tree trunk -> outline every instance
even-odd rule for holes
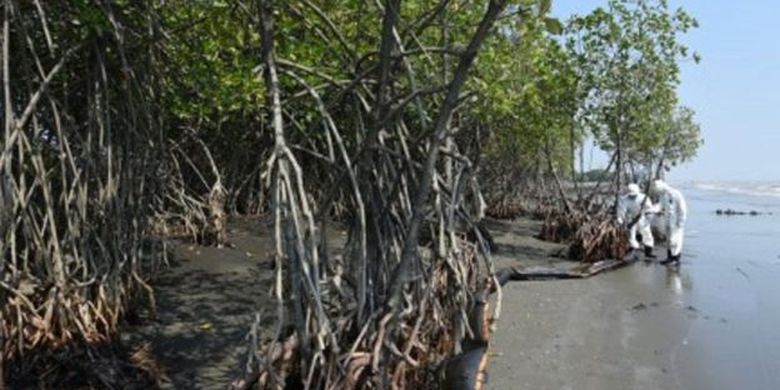
[[[399,309],[403,286],[413,280],[412,270],[414,261],[418,258],[417,248],[427,200],[430,193],[435,169],[440,149],[447,135],[451,115],[457,103],[460,90],[466,79],[470,68],[484,39],[485,39],[497,17],[506,5],[506,0],[492,0],[477,30],[460,60],[448,89],[445,99],[440,108],[434,127],[434,132],[431,138],[428,155],[420,181],[412,202],[412,218],[409,224],[400,263],[393,272],[386,307],[394,311]]]

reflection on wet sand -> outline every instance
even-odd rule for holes
[[[510,284],[504,291],[504,313],[494,339],[494,350],[500,354],[492,363],[490,389],[680,389],[699,390],[722,389],[780,389],[780,282],[780,242],[780,199],[762,200],[762,210],[774,212],[771,216],[749,219],[719,219],[712,210],[754,200],[691,192],[690,232],[682,263],[678,268],[668,268],[657,263],[640,263],[586,280]]]
[[[679,267],[667,267],[666,272],[666,286],[673,292],[678,295],[682,295],[686,292],[693,290],[693,280],[687,272],[681,271]]]

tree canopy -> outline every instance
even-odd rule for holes
[[[317,388],[431,387],[437,369],[475,340],[468,314],[489,292],[500,291],[483,220],[486,206],[516,192],[555,183],[568,209],[562,182],[586,177],[615,178],[618,191],[626,172],[683,162],[693,158],[702,140],[694,112],[679,102],[680,61],[699,60],[680,40],[697,22],[683,10],[670,10],[665,0],[613,0],[590,13],[560,21],[551,15],[551,0],[371,0],[102,0],[34,1],[2,0],[3,136],[0,160],[2,359],[15,362],[44,349],[72,343],[89,346],[115,338],[129,305],[143,298],[154,312],[154,291],[147,281],[166,260],[165,241],[171,237],[224,246],[227,215],[246,214],[265,217],[272,227],[273,295],[278,302],[272,338],[261,339],[255,323],[243,386],[277,386],[290,381]],[[613,172],[577,172],[576,155],[590,138],[614,157]],[[332,220],[345,224],[349,236],[339,257],[325,252],[326,231]],[[17,364],[11,373],[30,373],[45,366]],[[493,322],[500,317],[500,305],[493,310]]]

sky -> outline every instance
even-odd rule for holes
[[[693,161],[672,169],[668,177],[677,181],[780,181],[780,55],[780,0],[671,0],[670,7],[675,9],[681,6],[699,21],[700,27],[688,32],[681,40],[702,56],[700,64],[688,62],[682,64],[682,81],[679,91],[681,103],[694,109],[701,127],[704,143]],[[584,14],[599,6],[606,6],[608,0],[553,0],[553,14],[563,20],[574,14]]]

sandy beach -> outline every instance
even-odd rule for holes
[[[674,273],[659,266],[636,264],[627,268],[583,280],[551,281],[509,284],[504,290],[503,315],[493,341],[494,357],[490,372],[490,389],[681,389],[678,355],[695,318],[700,315],[695,308],[687,306],[676,291],[684,282]]]
[[[488,388],[495,389],[776,389],[780,379],[780,338],[776,330],[780,324],[780,288],[776,282],[780,276],[779,245],[780,227],[777,212],[780,208],[779,199],[699,190],[690,187],[687,191],[691,211],[687,232],[688,241],[682,265],[677,272],[657,264],[640,262],[625,268],[583,280],[576,280],[510,283],[504,288],[503,313],[492,341],[493,355]],[[757,217],[727,218],[714,215],[715,209],[728,206],[774,214]],[[527,246],[534,247],[534,241],[526,241]]]
[[[488,389],[775,389],[780,380],[780,338],[776,330],[780,325],[780,257],[780,244],[775,242],[780,235],[780,200],[687,189],[691,210],[684,261],[679,270],[643,261],[586,279],[510,282],[503,289],[503,309],[492,342]],[[155,281],[160,317],[133,329],[131,340],[151,340],[158,362],[171,378],[165,388],[215,388],[227,383],[238,374],[246,351],[245,335],[256,311],[274,310],[268,291],[271,274],[267,252],[271,242],[263,222],[237,219],[230,223],[231,247],[223,248],[177,245],[175,265]],[[496,267],[573,267],[578,264],[559,257],[565,246],[535,238],[542,222],[521,218],[513,220],[490,220],[487,224],[496,241]],[[728,206],[774,214],[755,217],[725,217],[715,215],[714,210]],[[335,227],[331,232],[334,248],[343,244],[343,232]],[[260,324],[270,326],[270,314]]]

